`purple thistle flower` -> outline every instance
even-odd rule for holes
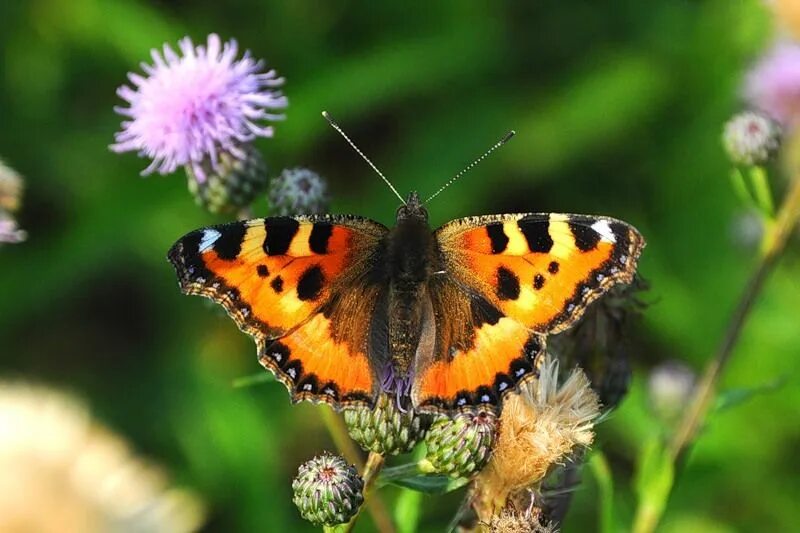
[[[754,66],[747,76],[745,86],[745,95],[750,103],[755,107],[765,112],[783,125],[795,125],[800,123],[800,45],[783,41],[775,44]]]
[[[153,160],[141,175],[146,175],[156,171],[162,174],[172,173],[180,166],[189,165],[198,181],[203,182],[206,176],[202,163],[207,159],[212,169],[219,170],[219,153],[224,151],[239,159],[246,158],[246,151],[240,147],[258,137],[272,137],[274,128],[262,122],[284,119],[284,115],[271,112],[288,106],[287,98],[278,89],[284,82],[273,69],[263,73],[264,62],[250,57],[249,50],[237,61],[238,44],[233,39],[223,44],[217,34],[210,34],[205,45],[195,46],[187,36],[179,42],[180,56],[166,43],[163,47],[163,56],[156,48],[151,51],[153,64],[141,63],[145,76],[130,72],[128,76],[133,87],[124,84],[116,92],[130,107],[116,107],[115,111],[129,119],[122,122],[122,130],[115,134],[115,143],[109,147],[116,152],[136,151],[141,157],[148,157]]]

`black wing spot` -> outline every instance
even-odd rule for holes
[[[520,285],[518,277],[511,271],[502,266],[497,269],[497,296],[502,300],[515,300],[519,297],[520,291]]]
[[[317,222],[313,224],[309,239],[309,246],[311,251],[317,254],[326,254],[328,250],[328,243],[333,231],[333,225],[327,222]]]
[[[312,373],[307,375],[298,383],[296,387],[298,392],[305,393],[317,393],[318,389],[318,380],[316,375]]]
[[[270,345],[266,351],[268,357],[274,361],[279,367],[283,368],[287,364],[291,351],[289,347],[278,341],[277,341]]]
[[[548,253],[551,249],[553,245],[553,241],[549,233],[549,222],[540,220],[520,219],[517,224],[520,230],[523,234],[527,242],[529,248],[531,252],[542,253]]]
[[[270,285],[275,292],[277,293],[281,293],[283,289],[283,280],[281,276],[276,276],[270,283]]]
[[[476,296],[470,299],[470,306],[473,324],[477,329],[487,322],[490,325],[495,325],[504,315],[502,312],[482,297]]]
[[[269,271],[267,266],[262,264],[259,264],[256,268],[256,269],[258,276],[263,278],[269,276]]]
[[[265,224],[266,236],[263,245],[264,252],[268,255],[274,256],[286,254],[294,237],[299,229],[299,222],[289,217],[275,217],[265,219]]]
[[[220,227],[216,227],[220,234],[219,238],[213,243],[213,248],[219,258],[225,260],[232,260],[237,258],[241,251],[242,244],[246,231],[246,227],[244,222],[236,222]]]
[[[502,223],[497,222],[488,224],[486,227],[487,234],[491,242],[492,253],[497,254],[502,253],[506,248],[509,241],[508,237],[504,232]]]
[[[596,248],[601,237],[600,233],[589,226],[579,224],[572,222],[568,222],[568,225],[573,235],[576,247],[583,252],[587,252]]]
[[[298,383],[302,379],[303,375],[303,371],[302,364],[299,360],[293,360],[284,366],[283,371],[285,374],[289,376],[294,383]]]
[[[551,274],[557,274],[560,266],[558,262],[554,261],[551,261],[548,266],[548,272]]]
[[[545,277],[540,274],[536,274],[534,278],[534,282],[533,285],[534,289],[539,290],[543,288],[545,281]]]
[[[297,289],[298,298],[303,301],[314,300],[318,298],[322,289],[324,281],[324,276],[321,269],[317,264],[315,266],[308,268],[301,276],[298,282]]]

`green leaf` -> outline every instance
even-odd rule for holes
[[[614,526],[614,516],[613,499],[614,493],[613,480],[608,462],[603,453],[596,449],[592,454],[588,462],[590,468],[597,482],[600,502],[599,519],[599,531],[602,533],[613,533],[615,529]]]
[[[674,480],[674,465],[671,457],[658,437],[651,437],[641,450],[638,460],[635,482],[635,489],[638,501],[633,527],[635,533],[653,532],[664,511]]]
[[[714,412],[720,412],[739,405],[751,399],[756,396],[773,392],[783,387],[787,380],[784,378],[780,378],[768,383],[763,384],[755,387],[731,389],[720,393],[717,397],[714,407]]]
[[[451,478],[447,476],[439,475],[419,475],[410,477],[391,480],[390,483],[396,486],[402,487],[428,494],[444,494],[459,489],[470,481],[466,478]]]
[[[242,388],[261,384],[274,382],[275,378],[273,374],[269,372],[263,371],[255,374],[240,377],[233,380],[232,385],[235,388]]]

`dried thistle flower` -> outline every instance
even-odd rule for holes
[[[329,206],[329,199],[326,181],[318,174],[306,168],[284,169],[281,174],[272,179],[269,185],[268,198],[274,215],[282,216],[302,214],[316,214],[327,213]]]
[[[425,442],[427,449],[426,461],[432,471],[456,477],[468,477],[483,468],[489,459],[496,435],[496,414],[482,411],[477,413],[459,413],[452,417],[437,415],[425,436]]]
[[[490,533],[557,533],[558,529],[552,523],[541,524],[539,513],[533,512],[520,512],[507,508],[498,514],[492,517],[489,527]]]
[[[354,466],[348,464],[343,457],[325,453],[308,461],[299,467],[298,474],[292,484],[294,495],[293,500],[303,518],[316,525],[332,526],[348,522],[358,511],[363,501],[363,481]]]
[[[246,159],[247,151],[242,148],[258,137],[271,137],[274,129],[263,122],[283,119],[284,115],[273,112],[287,107],[288,101],[278,89],[284,82],[274,70],[264,71],[264,63],[253,59],[247,51],[237,60],[238,46],[234,39],[223,44],[217,35],[210,34],[205,45],[195,46],[187,36],[179,42],[180,56],[166,43],[162,52],[151,50],[152,65],[144,63],[140,66],[146,75],[130,73],[129,78],[133,86],[122,85],[116,93],[130,105],[116,108],[117,113],[127,117],[110,148],[116,152],[136,151],[140,156],[153,159],[142,175],[156,171],[162,174],[174,172],[178,167],[189,166],[194,177],[201,183],[208,177],[207,166],[217,173],[223,172],[221,152],[238,159]]]
[[[203,506],[191,492],[171,487],[161,470],[133,455],[126,441],[93,420],[85,406],[70,396],[41,387],[0,381],[0,468],[4,474],[0,477],[0,531],[32,531],[51,533],[67,531],[151,533],[196,531],[204,522]]]
[[[490,461],[476,479],[475,488],[475,506],[480,518],[485,521],[505,506],[508,499],[514,492],[531,488],[540,483],[554,466],[563,463],[578,449],[589,446],[594,439],[593,422],[599,414],[599,402],[585,374],[579,368],[572,371],[562,386],[558,387],[558,362],[548,355],[541,370],[539,379],[523,384],[518,393],[511,394],[506,398],[500,419],[497,439]]]
[[[364,450],[373,452],[383,455],[394,455],[411,451],[414,447],[424,436],[429,423],[429,417],[415,413],[412,408],[404,412],[398,408],[394,395],[381,394],[378,399],[374,408],[364,406],[348,407],[344,409],[344,419],[350,435]]]

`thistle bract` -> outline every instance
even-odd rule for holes
[[[303,518],[316,525],[331,526],[346,523],[356,514],[363,501],[363,481],[354,466],[350,465],[341,457],[325,453],[310,460],[299,467],[298,474],[293,481],[292,486],[294,494],[293,500]]]

